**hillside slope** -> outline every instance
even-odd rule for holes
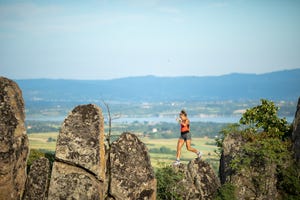
[[[65,101],[85,101],[99,99],[122,101],[148,101],[152,102],[169,101],[196,101],[219,100],[234,100],[253,99],[268,98],[274,100],[296,100],[300,94],[300,69],[295,69],[262,74],[231,74],[219,76],[212,76],[198,77],[194,76],[186,77],[159,77],[151,76],[135,77],[107,80],[78,80],[44,79],[38,79],[16,80],[23,92],[25,100]]]

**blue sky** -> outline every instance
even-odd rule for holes
[[[149,0],[108,0],[70,1],[49,0],[31,1],[0,1],[0,75],[14,79],[33,78],[97,79],[107,79],[131,76],[153,75],[160,76],[182,76],[191,75],[196,76],[219,75],[231,73],[263,73],[287,69],[300,68],[300,1],[296,0]]]

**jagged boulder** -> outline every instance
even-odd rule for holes
[[[58,137],[57,142],[55,158],[56,160],[54,163],[51,178],[48,199],[54,200],[55,199],[103,199],[105,188],[104,184],[106,163],[105,158],[104,133],[104,123],[101,109],[95,105],[91,104],[78,106],[73,109],[66,119],[65,119]]]
[[[258,166],[251,166],[251,170],[243,170],[242,172],[238,172],[232,175],[230,182],[235,186],[236,190],[236,195],[238,199],[278,199],[279,197],[278,191],[276,186],[277,186],[276,164],[267,164],[265,163]]]
[[[150,159],[146,145],[140,141],[138,137],[133,134],[129,133],[123,133],[118,140],[112,143],[110,153],[110,172],[109,182],[110,187],[108,196],[112,197],[113,199],[120,200],[124,200],[141,199],[146,200],[150,199],[152,200],[156,199],[156,182],[155,175],[153,169],[151,165]]]
[[[295,158],[298,163],[299,166],[300,164],[300,98],[299,96],[297,107],[296,114],[295,112],[295,117],[293,123],[293,130],[292,137],[293,145],[293,149],[295,153]]]
[[[247,141],[243,138],[241,134],[236,133],[232,133],[227,135],[224,139],[223,144],[223,150],[221,154],[219,169],[219,176],[222,184],[226,183],[231,181],[231,177],[235,174],[234,169],[233,171],[230,165],[230,164],[233,158],[237,156],[237,154],[239,154],[241,148]]]
[[[49,185],[50,167],[49,159],[41,157],[33,162],[30,168],[30,171],[27,178],[26,183],[25,191],[23,196],[23,200],[47,200],[48,188]]]
[[[4,77],[0,77],[0,200],[13,200],[20,199],[23,193],[25,185],[26,177],[26,163],[28,155],[29,150],[28,145],[28,139],[26,132],[24,121],[25,120],[24,103],[21,90],[15,82]]]
[[[220,182],[214,171],[208,163],[200,159],[195,159],[191,161],[186,165],[184,164],[180,164],[176,166],[173,166],[174,169],[184,174],[183,180],[178,183],[176,188],[176,192],[182,199],[189,200],[209,200],[213,198],[217,191],[220,186]]]

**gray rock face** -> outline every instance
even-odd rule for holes
[[[41,158],[39,159],[34,161],[31,166],[30,169],[26,182],[25,192],[23,196],[23,200],[47,200],[48,189],[49,183],[50,167],[49,160],[46,158]]]
[[[238,173],[232,174],[230,182],[235,185],[236,189],[236,195],[238,199],[257,199],[261,200],[266,199],[264,200],[273,199],[278,199],[279,196],[276,185],[277,185],[276,166],[275,164],[270,164],[266,165],[262,165],[258,167],[253,167],[249,172],[249,170]]]
[[[221,184],[223,184],[227,182],[230,182],[231,178],[232,175],[235,174],[235,173],[230,166],[230,163],[234,157],[238,154],[239,154],[241,148],[246,142],[241,135],[242,134],[237,134],[233,133],[228,135],[224,138],[223,145],[223,151],[221,155],[220,162],[219,170],[219,174],[221,182]]]
[[[16,83],[4,77],[0,77],[0,200],[20,199],[23,193],[25,185],[26,177],[26,165],[28,153],[29,152],[28,143],[24,121],[25,117],[24,107],[24,103],[21,91]]]
[[[123,133],[118,140],[112,143],[111,150],[111,185],[110,192],[109,196],[113,196],[117,200],[124,200],[141,199],[145,200],[152,199],[156,199],[156,182],[155,175],[153,169],[151,165],[150,159],[146,145],[139,140],[138,137],[133,134],[129,133]]]
[[[178,183],[178,186],[175,191],[179,194],[182,199],[189,200],[197,200],[201,199],[206,200],[213,199],[213,198],[217,191],[220,186],[219,178],[215,174],[215,173],[208,163],[202,160],[194,159],[187,164],[189,165],[181,164],[177,166],[173,166],[174,169],[183,173],[184,175],[184,179]]]
[[[296,114],[295,112],[295,117],[293,123],[293,131],[292,135],[293,145],[293,149],[295,153],[295,158],[298,163],[299,167],[300,165],[300,98],[299,96],[297,107]]]
[[[105,158],[104,133],[104,125],[102,113],[99,107],[91,104],[83,105],[75,107],[73,110],[65,120],[58,137],[56,149],[56,160],[53,167],[49,191],[49,199],[99,199],[103,199],[106,163]]]
[[[95,176],[83,169],[78,167],[63,163],[59,162],[55,162],[53,166],[50,186],[49,191],[48,199],[55,200],[69,199],[80,200],[95,200],[104,199],[103,188],[103,184]]]
[[[105,157],[104,134],[104,124],[103,119],[102,112],[99,107],[91,104],[87,104],[89,105],[77,106],[65,120],[63,124],[60,132],[58,137],[56,149],[56,159],[79,166],[88,170],[96,175],[99,180],[104,181],[105,177]]]

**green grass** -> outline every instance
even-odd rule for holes
[[[53,151],[55,151],[56,143],[57,138],[58,134],[57,132],[50,132],[48,133],[36,133],[28,134],[29,139],[29,143],[30,149],[43,149]],[[203,159],[208,161],[213,167],[216,172],[218,169],[218,157],[214,151],[217,147],[214,145],[207,145],[214,142],[214,139],[204,138],[192,138],[192,147],[193,147],[199,150],[203,153]],[[160,139],[140,138],[146,145],[149,150],[153,148],[167,147],[173,151],[176,151],[177,144],[178,138],[168,139]],[[171,164],[176,158],[176,153],[172,154],[156,153],[150,153],[151,162],[153,167],[155,168]],[[197,156],[192,152],[187,151],[185,144],[182,148],[181,159],[182,163],[187,163]],[[49,142],[48,141],[49,138],[55,139],[55,141]]]

